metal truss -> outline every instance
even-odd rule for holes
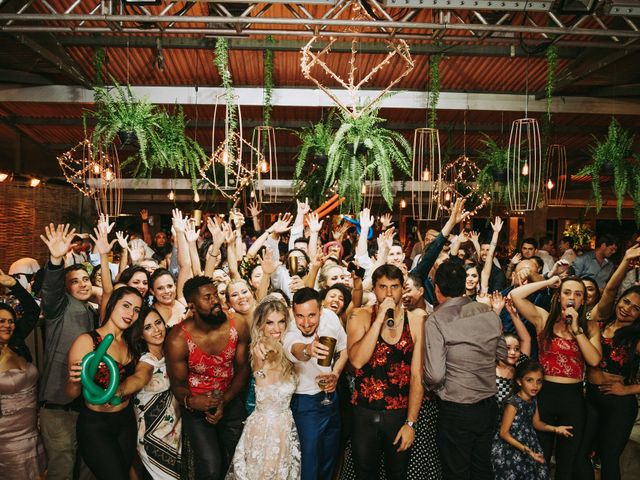
[[[585,46],[600,48],[628,48],[640,38],[640,29],[631,16],[609,14],[604,0],[600,0],[592,13],[566,14],[552,8],[526,11],[531,1],[506,1],[514,6],[512,11],[480,10],[492,2],[457,2],[463,5],[474,3],[481,6],[474,8],[416,8],[417,2],[404,0],[395,2],[375,0],[308,0],[302,2],[239,0],[212,1],[204,0],[187,2],[169,1],[157,7],[129,6],[118,0],[0,0],[0,32],[14,33],[99,34],[110,36],[177,36],[181,35],[243,37],[259,38],[268,35],[303,37],[310,36],[384,38],[394,36],[408,41],[437,43],[443,46],[465,43],[526,45],[554,44],[576,47]],[[355,1],[359,2],[371,16],[371,20],[354,20],[349,17],[350,8]]]

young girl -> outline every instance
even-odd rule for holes
[[[237,445],[230,470],[225,478],[229,480],[296,480],[300,478],[300,448],[297,432],[289,404],[296,387],[296,378],[293,366],[285,356],[281,342],[289,323],[289,313],[285,303],[268,295],[256,308],[251,335],[251,365],[256,382],[256,408],[246,421],[241,437]]]
[[[135,394],[134,408],[138,424],[137,450],[143,465],[152,478],[160,480],[180,479],[181,443],[181,430],[180,411],[176,400],[172,394],[166,368],[163,345],[167,332],[165,322],[156,309],[151,308],[143,310],[138,321],[132,328],[132,336],[143,352],[134,374],[121,383],[116,392],[121,398]]]
[[[535,430],[550,432],[565,437],[571,437],[571,426],[552,426],[541,421],[537,406],[536,396],[542,387],[544,370],[539,363],[528,359],[516,367],[515,378],[519,391],[508,399],[505,406],[499,431],[495,436],[492,449],[492,462],[496,480],[504,479],[515,480],[545,480],[549,478],[549,472]]]

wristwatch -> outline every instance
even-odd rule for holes
[[[415,423],[417,423],[409,420],[407,420],[403,423],[406,425],[410,427],[415,430]]]
[[[576,330],[578,331],[572,331],[572,333],[574,337],[584,334],[584,330],[580,327]]]
[[[302,352],[306,360],[310,360],[312,358],[310,354],[307,351],[307,347],[312,344],[308,344],[303,348]]]

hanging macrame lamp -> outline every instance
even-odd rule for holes
[[[559,206],[563,204],[566,191],[568,177],[566,147],[564,145],[556,144],[552,144],[547,148],[546,160],[547,168],[546,181],[544,188],[547,205],[552,206]]]
[[[418,128],[414,132],[412,177],[410,189],[411,193],[413,215],[416,220],[435,220],[439,217],[440,209],[440,199],[437,193],[437,186],[441,180],[442,167],[439,134],[438,129],[432,128]]]
[[[539,126],[537,120],[532,118],[524,118],[513,121],[509,141],[507,167],[507,193],[511,212],[519,212],[532,211],[537,208],[539,195],[544,174],[542,166],[541,140]]]
[[[220,189],[235,189],[238,178],[242,176],[243,144],[247,143],[242,140],[242,116],[238,96],[234,96],[235,113],[226,103],[226,94],[218,94],[216,98],[212,123],[212,142],[213,162],[208,162],[212,167],[209,174],[211,184]],[[219,111],[224,105],[224,136],[216,135],[216,124],[223,115]]]
[[[259,126],[254,128],[252,139],[252,144],[250,164],[250,170],[255,171],[256,175],[254,182],[254,197],[260,203],[276,203],[278,200],[279,190],[281,187],[279,184],[279,168],[276,149],[276,142],[275,129],[270,126]]]

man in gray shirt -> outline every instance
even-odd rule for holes
[[[78,415],[77,406],[69,403],[69,399],[64,392],[68,377],[67,355],[71,345],[78,335],[97,328],[97,315],[95,309],[88,302],[92,294],[92,286],[87,272],[83,265],[77,264],[64,268],[63,261],[74,234],[73,230],[69,231],[69,225],[51,225],[45,228],[45,236],[40,236],[50,250],[50,260],[46,266],[42,290],[42,309],[45,319],[45,363],[40,382],[40,428],[49,461],[47,479],[69,479],[73,477],[77,445],[76,438],[76,422]],[[85,472],[81,472],[81,477],[84,478]]]
[[[462,266],[445,261],[438,269],[435,276],[435,292],[439,305],[426,322],[424,377],[426,388],[435,392],[439,399],[440,409],[437,432],[437,440],[445,480],[476,480],[493,479],[490,457],[492,439],[497,427],[496,376],[495,369],[496,359],[506,359],[507,349],[502,333],[501,321],[489,306],[473,301],[464,295],[466,274]]]

